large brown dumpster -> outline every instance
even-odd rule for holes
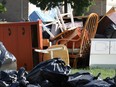
[[[19,69],[21,67],[25,67],[27,71],[28,70],[31,70],[33,67],[35,65],[41,61],[41,54],[40,52],[38,56],[38,53],[35,53],[33,49],[36,48],[42,49],[42,30],[40,24],[41,26],[41,21],[36,21],[38,22],[18,22],[8,23],[10,22],[2,23],[0,25],[0,41],[3,42],[3,43],[10,53],[11,52],[16,57],[17,61],[17,69]]]

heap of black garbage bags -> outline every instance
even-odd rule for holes
[[[116,87],[116,76],[112,77],[113,78],[108,77],[105,79],[99,79],[100,74],[99,72],[97,76],[93,76],[91,73],[87,72],[77,72],[73,74],[69,73],[71,72],[71,67],[67,65],[64,64],[66,63],[59,58],[54,58],[40,63],[36,66],[29,72],[26,71],[24,67],[21,67],[18,71],[12,70],[8,70],[0,71],[0,87]]]

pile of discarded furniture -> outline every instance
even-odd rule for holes
[[[58,7],[56,7],[55,9],[54,7],[54,12],[56,12],[55,19],[53,20],[56,20],[49,23],[45,23],[44,25],[44,21],[41,22],[43,22],[42,26],[44,31],[45,30],[48,33],[49,37],[49,39],[47,35],[47,39],[45,34],[43,34],[43,45],[47,47],[47,48],[40,50],[42,49],[35,49],[35,51],[43,53],[43,60],[52,59],[50,58],[58,57],[62,58],[65,62],[73,67],[77,68],[77,63],[80,58],[83,62],[84,63],[80,65],[87,65],[88,58],[90,49],[91,38],[94,38],[96,33],[98,24],[99,16],[95,13],[91,13],[88,17],[84,25],[82,21],[80,22],[75,22],[74,19],[72,11],[72,8],[70,12],[66,13],[61,13]],[[67,16],[65,15],[69,16],[70,22],[68,22],[64,20],[64,16]],[[34,17],[32,16],[36,13],[35,12],[31,14],[30,17],[31,21]],[[51,29],[49,29],[48,25],[51,25],[52,23],[52,25]],[[40,19],[42,19],[42,17],[37,18]],[[39,12],[38,13],[41,16]],[[55,27],[52,26],[54,26],[55,24]],[[37,13],[35,14],[37,15]]]
[[[34,66],[43,61],[54,58],[55,57],[59,57],[63,59],[67,64],[72,66],[73,67],[77,68],[77,63],[83,63],[78,65],[86,65],[87,61],[88,61],[88,57],[90,49],[91,38],[94,38],[96,33],[98,24],[99,16],[95,13],[91,13],[87,18],[86,22],[83,24],[82,20],[78,22],[74,20],[74,18],[72,12],[72,8],[70,12],[66,13],[61,13],[58,7],[55,8],[51,10],[51,17],[54,17],[54,20],[50,19],[53,21],[47,21],[47,23],[44,22],[46,21],[42,19],[42,16],[47,17],[42,14],[42,15],[38,17],[38,14],[42,13],[42,11],[37,13],[35,10],[33,14],[29,16],[30,20],[29,22],[13,22],[15,23],[8,22],[0,24],[0,40],[11,53],[13,53],[17,60],[17,69],[19,69],[21,67],[25,67],[27,71],[28,70],[31,70]],[[68,20],[64,20],[64,17],[67,16]],[[37,21],[33,21],[32,18],[35,18],[36,20]],[[79,60],[83,61],[84,62],[79,62]],[[52,13],[55,13],[56,11],[57,15]],[[27,43],[29,44],[24,44]]]
[[[94,13],[92,13],[87,17],[86,21],[83,26],[76,26],[73,18],[72,11],[68,13],[62,14],[60,12],[57,6],[55,10],[58,12],[58,15],[55,15],[55,20],[51,22],[45,24],[42,20],[42,24],[38,25],[38,23],[32,23],[34,22],[27,23],[24,25],[21,23],[17,24],[16,22],[14,25],[16,24],[16,29],[15,28],[11,29],[13,27],[11,26],[7,28],[6,25],[11,25],[9,24],[3,24],[0,28],[2,28],[5,30],[0,30],[0,32],[2,31],[3,32],[8,31],[7,36],[10,43],[12,33],[18,36],[13,36],[14,40],[18,41],[16,39],[20,40],[19,37],[24,37],[21,41],[25,41],[27,39],[25,35],[29,36],[27,40],[31,42],[29,43],[24,46],[23,45],[23,44],[19,41],[15,43],[21,46],[22,48],[22,45],[26,51],[25,47],[27,47],[31,56],[32,56],[32,53],[35,57],[35,51],[38,55],[39,53],[39,58],[42,58],[42,62],[38,63],[32,68],[32,61],[29,63],[24,63],[30,61],[31,57],[27,58],[28,53],[26,53],[26,54],[20,57],[23,59],[25,58],[29,61],[24,60],[20,66],[23,66],[18,68],[17,70],[5,70],[5,69],[0,71],[0,87],[116,87],[116,76],[112,77],[108,77],[104,79],[100,78],[100,74],[98,71],[98,75],[95,76],[88,72],[77,72],[73,74],[71,73],[71,69],[72,67],[77,68],[79,62],[82,66],[88,62],[89,54],[90,56],[91,43],[91,39],[92,39],[99,36],[99,38],[103,37],[104,36],[100,35],[96,36],[96,34],[101,34],[101,30],[100,33],[99,33],[99,29],[100,29],[98,24],[100,23],[98,14]],[[3,60],[9,58],[7,62],[15,62],[16,64],[16,60],[20,65],[20,58],[16,58],[9,52],[5,49],[0,51],[4,53],[4,55],[7,54],[7,56],[1,57],[0,63],[1,65],[6,62]],[[66,23],[63,18],[66,15],[70,15],[71,21],[71,23]],[[49,36],[49,38],[43,38],[45,34],[44,33],[42,38],[42,34],[40,33],[41,29],[42,28],[38,29],[41,25],[43,29],[42,33],[46,32]],[[5,39],[3,33],[0,35],[0,39],[4,41],[5,41]],[[20,56],[18,52],[22,50],[23,49],[19,48],[16,51],[15,49],[16,55]],[[51,25],[52,23],[53,30],[49,29],[48,25]],[[18,33],[13,33],[17,29],[17,25],[19,25],[18,28]],[[34,41],[38,39],[39,37],[39,39],[35,45]],[[30,38],[32,38],[33,43],[32,44]],[[40,35],[38,37],[38,31]],[[110,37],[116,37],[111,35]],[[26,31],[28,31],[28,35],[27,33]],[[60,31],[59,32],[55,32],[56,31]],[[106,15],[110,16],[109,14]],[[29,65],[30,63],[31,67]],[[109,38],[109,33],[108,36]],[[42,45],[43,47],[40,46]]]

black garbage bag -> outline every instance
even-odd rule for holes
[[[0,42],[0,67],[4,64],[8,64],[13,62],[16,61],[16,60],[15,56],[6,49],[2,42]]]
[[[26,86],[28,87],[42,87],[39,85],[30,84],[28,85]]]
[[[105,29],[105,30],[104,34],[106,38],[116,38],[116,24],[112,23]]]
[[[83,87],[112,87],[111,84],[107,83],[106,81],[100,80],[94,80],[90,82],[89,83],[84,85],[85,86],[80,86]]]
[[[14,70],[5,70],[3,71],[4,70],[0,71],[0,79],[1,81],[5,81],[7,84],[11,84],[12,83],[16,80],[17,80],[17,72]]]
[[[17,71],[13,70],[4,70],[0,71],[0,87],[18,87],[19,85],[20,84],[15,82],[17,82]],[[14,86],[14,84],[15,84],[15,85]]]
[[[19,84],[20,87],[27,87],[27,86],[29,83],[29,81],[27,81],[26,76],[28,74],[24,67],[21,67],[18,71],[17,76],[17,80]]]
[[[0,44],[0,68],[3,63],[4,61],[4,58],[6,50],[3,44],[2,43],[1,41]]]
[[[24,67],[20,67],[20,68],[17,73],[17,79],[18,81],[24,79],[24,77],[26,77],[26,76],[28,73],[25,69]],[[26,79],[26,78],[25,78],[25,79]]]
[[[60,58],[55,58],[48,60],[40,63],[31,70],[26,77],[29,82],[32,83],[39,83],[41,85],[43,81],[44,81],[46,80],[42,77],[41,73],[42,71],[47,69],[48,70],[52,72],[59,73],[60,74],[64,74],[68,75],[69,74],[71,69],[70,66],[65,65],[65,62]]]
[[[96,79],[99,79],[97,78],[101,75],[100,74],[99,72],[97,76],[93,76],[91,73],[87,72],[76,72],[76,73],[69,75],[69,78],[66,84],[67,84],[66,87],[80,87]]]
[[[27,72],[26,72],[24,67],[21,67],[18,71],[14,70],[1,70],[0,73],[0,87],[5,87],[3,86],[8,87],[27,87],[28,84],[29,86],[29,81],[26,80],[26,78]]]
[[[66,83],[68,80],[68,75],[61,73],[52,71],[47,69],[43,69],[41,72],[41,74],[42,78],[49,81],[50,84],[51,82],[52,86],[53,87],[65,87]]]
[[[0,80],[0,87],[8,87],[10,85],[8,84],[4,81]]]
[[[104,79],[103,80],[112,85],[110,86],[112,87],[116,87],[116,76],[112,78],[108,77],[107,77]]]
[[[42,83],[43,81],[43,79],[42,79],[40,74],[41,68],[45,67],[45,66],[53,61],[54,60],[49,60],[47,61],[41,62],[37,65],[30,71],[26,77],[28,81],[32,84]]]

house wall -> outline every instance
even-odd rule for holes
[[[95,0],[95,5],[92,6],[91,5],[90,10],[87,14],[89,14],[93,12],[94,12],[100,15],[100,16],[105,14],[106,12],[106,6],[107,8],[106,4],[107,0]]]
[[[99,15],[103,15],[107,12],[113,7],[116,7],[116,0],[95,0],[96,5],[95,5],[91,7],[89,12],[86,14],[93,12],[95,12],[99,14]]]
[[[116,0],[107,0],[107,11],[109,11],[112,7],[116,7]]]
[[[13,21],[17,22],[15,21],[21,21],[28,20],[28,0],[6,0],[7,3],[6,4],[7,12],[3,13],[0,13],[0,19],[4,19],[9,22],[15,22]],[[0,0],[1,1],[3,0]]]
[[[28,13],[29,3],[28,5],[29,0],[5,0],[8,2],[6,4],[7,12],[2,14],[1,12],[0,15],[0,19],[7,19],[5,20],[11,22],[15,21],[19,21],[28,20],[28,17],[29,13],[28,15],[29,11]],[[111,1],[114,1],[112,0],[95,0],[95,5],[93,6],[91,6],[90,11],[85,15],[88,15],[93,12],[98,13],[100,16],[105,14],[108,10],[107,7],[108,7],[108,3]],[[2,0],[0,0],[1,3]]]

